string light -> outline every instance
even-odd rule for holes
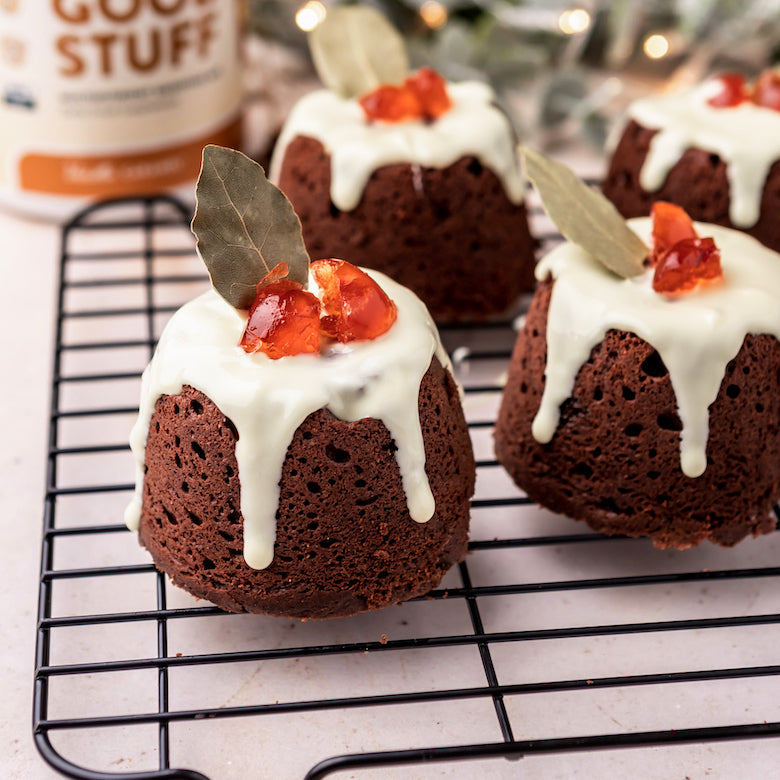
[[[427,26],[432,29],[437,29],[441,27],[447,22],[448,14],[446,7],[437,0],[426,0],[420,8],[419,12],[422,19]]]
[[[327,12],[325,6],[318,0],[310,0],[298,10],[295,17],[295,22],[300,29],[306,32],[310,31],[323,21]]]
[[[565,34],[570,35],[584,32],[589,28],[591,21],[590,13],[583,9],[572,9],[561,13],[558,20],[558,24],[561,31]]]
[[[668,54],[670,49],[670,45],[669,41],[664,35],[658,34],[653,34],[646,38],[643,45],[643,49],[646,55],[652,59],[658,59],[662,58]]]

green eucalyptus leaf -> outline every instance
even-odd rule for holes
[[[612,272],[625,278],[636,276],[644,272],[644,262],[648,255],[648,248],[629,226],[610,201],[599,192],[586,185],[569,168],[525,147],[522,152],[528,177],[536,187],[546,212],[564,237],[588,252]]]
[[[329,9],[324,20],[308,33],[308,41],[314,64],[320,78],[325,86],[345,98],[359,97],[382,84],[399,84],[409,73],[409,64],[404,39],[379,11],[367,6],[344,6]]]
[[[196,208],[191,227],[197,239],[197,247],[210,275],[213,286],[221,296],[236,308],[248,308],[255,299],[257,283],[280,262],[288,263],[288,278],[307,286],[309,258],[303,241],[299,219],[284,194],[267,179],[261,166],[238,151],[208,144],[203,151],[202,165],[196,188]]]

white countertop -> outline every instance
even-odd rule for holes
[[[0,450],[0,519],[4,530],[2,598],[6,606],[4,670],[0,684],[0,731],[5,749],[0,754],[0,778],[57,778],[36,753],[30,730],[39,562],[60,230],[56,226],[0,213],[0,228],[4,249],[0,258],[0,323],[5,364],[2,404],[4,446]],[[780,765],[780,739],[528,757],[521,762],[458,763],[344,775],[358,778],[453,777],[589,778],[593,777],[692,778],[770,777]],[[739,691],[718,684],[687,697],[669,685],[660,698],[648,699],[630,689],[607,689],[594,699],[570,697],[566,711],[556,711],[556,701],[541,698],[521,739],[544,735],[544,727],[569,720],[594,724],[592,733],[606,733],[688,725],[692,707],[700,707],[704,724],[780,720],[780,685],[776,676],[738,682]],[[706,655],[705,668],[778,663],[778,630],[759,632],[744,656],[732,630],[691,637],[690,644],[677,637],[640,637],[635,639],[636,657],[654,654],[661,669],[694,669],[697,657]],[[698,586],[653,595],[654,601],[641,606],[645,619],[665,620],[689,614],[760,614],[780,611],[780,598],[774,577],[711,587]],[[649,545],[627,548],[625,560],[640,570],[670,566],[682,570],[770,566],[780,550],[780,538],[745,541],[731,552],[708,546],[684,555],[654,551]],[[182,762],[219,780],[248,777],[295,777],[280,764],[256,766],[236,745],[234,732],[217,728],[200,754],[196,731],[187,750],[194,760]],[[546,679],[550,667],[564,661],[574,676],[594,667],[603,675],[633,673],[631,657],[621,658],[622,668],[615,668],[608,637],[590,668],[583,657],[559,658],[553,645],[520,661],[510,653],[511,645],[498,645],[495,652],[503,677],[509,681]],[[599,596],[586,593],[542,598],[527,615],[528,624],[578,623],[578,612],[599,608]],[[612,562],[593,549],[588,555],[562,552],[572,579],[615,575]],[[230,679],[223,671],[206,684],[213,685],[215,706],[242,702],[244,679]],[[628,588],[609,607],[616,612],[598,617],[602,623],[631,622],[641,593]],[[529,550],[522,554],[528,568],[514,578],[544,581],[547,569],[562,562]],[[329,719],[315,720],[323,757],[350,749],[328,733]],[[400,611],[385,612],[383,620],[354,620],[355,630],[390,625],[392,640]],[[251,640],[250,623],[238,618],[232,640],[239,644]],[[556,531],[578,533],[585,529],[561,519],[547,520]],[[327,640],[329,628],[309,623],[296,628]],[[198,636],[204,652],[221,647],[222,637]],[[102,556],[104,551],[87,547],[79,552],[83,559]],[[264,622],[269,633],[282,632],[282,623]],[[289,751],[295,752],[295,728],[288,729]],[[502,630],[501,618],[494,615],[493,630]],[[339,630],[349,633],[351,624],[341,621]],[[133,560],[143,560],[143,551],[133,551]],[[474,571],[479,571],[479,556],[474,556]],[[118,698],[130,691],[117,690]],[[515,721],[529,718],[515,714]],[[186,708],[185,697],[177,705]]]

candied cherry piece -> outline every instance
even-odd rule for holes
[[[673,296],[692,291],[700,282],[716,280],[722,276],[720,253],[712,238],[686,238],[674,244],[661,258],[656,266],[652,285],[656,292]]]
[[[261,352],[274,359],[296,354],[317,352],[319,348],[319,321],[321,306],[316,296],[304,290],[301,284],[284,278],[288,271],[286,264],[280,262],[257,286],[257,294],[249,312],[248,321],[239,345],[248,353]]]
[[[360,269],[353,265],[339,259],[325,259],[312,262],[310,269],[321,290],[322,305],[325,313],[320,322],[321,332],[343,343],[355,340],[366,340],[375,338],[386,332],[397,319],[397,309],[395,305],[373,279]]]
[[[718,76],[716,80],[720,83],[720,91],[706,102],[711,106],[721,108],[737,106],[749,98],[749,91],[743,75],[738,73],[729,73]]]
[[[685,239],[697,238],[697,234],[689,215],[680,207],[671,203],[660,201],[653,204],[651,212],[652,222],[652,242],[651,264],[655,265],[672,246]]]
[[[437,72],[428,67],[422,67],[414,74],[405,79],[404,86],[417,96],[425,118],[429,120],[433,120],[439,117],[451,109],[452,102],[447,92],[445,81]]]
[[[399,122],[421,118],[423,114],[421,103],[416,94],[405,86],[385,84],[359,98],[359,102],[368,120],[381,120],[387,122]]]
[[[760,106],[780,111],[780,72],[770,68],[763,71],[757,79],[754,85],[752,99],[754,103]]]

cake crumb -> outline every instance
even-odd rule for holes
[[[385,645],[387,644],[388,639],[387,634],[382,633],[380,640],[380,644]]]

